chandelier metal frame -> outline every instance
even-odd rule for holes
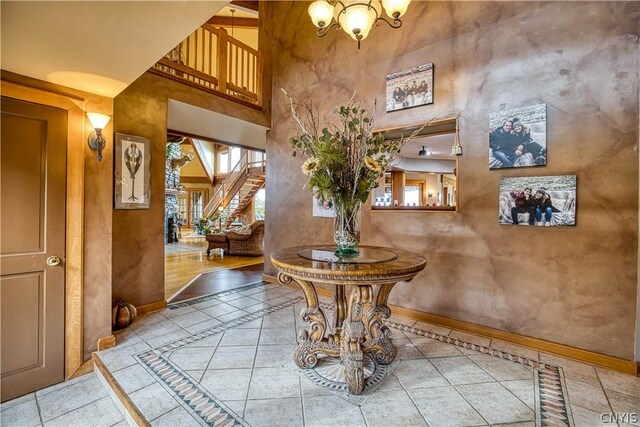
[[[337,31],[342,29],[339,23],[339,19],[337,17],[341,14],[345,14],[348,9],[355,6],[367,6],[369,10],[373,10],[376,15],[376,18],[373,23],[377,28],[380,21],[384,21],[386,23],[392,28],[397,29],[401,27],[402,23],[399,12],[395,12],[392,17],[394,21],[391,21],[381,14],[379,14],[377,9],[373,7],[372,0],[366,1],[356,2],[346,5],[340,0],[328,0],[328,3],[335,7],[340,5],[342,8],[332,20],[328,26],[323,22],[319,22],[323,25],[317,29],[316,33],[318,37],[323,37],[328,33],[330,29],[335,27]],[[363,39],[360,29],[354,29],[354,35],[356,36],[358,49],[360,49],[361,40]]]

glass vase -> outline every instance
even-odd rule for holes
[[[337,247],[335,254],[339,257],[356,257],[359,253],[358,247],[360,240],[361,202],[356,202],[355,206],[346,207],[338,205],[334,205],[336,215],[334,221],[334,240]]]

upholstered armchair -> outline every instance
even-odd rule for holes
[[[264,220],[260,220],[254,222],[251,226],[251,230],[250,234],[240,234],[233,231],[228,231],[226,235],[228,240],[229,246],[228,253],[232,255],[237,255],[258,256],[263,255]]]

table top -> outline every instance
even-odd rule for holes
[[[270,258],[274,266],[282,273],[295,278],[332,284],[361,284],[365,281],[369,284],[379,284],[402,281],[409,281],[419,272],[425,268],[427,260],[421,255],[399,249],[374,246],[359,246],[361,252],[358,257],[338,259],[333,253],[336,247],[328,245],[310,245],[279,250],[272,253]]]

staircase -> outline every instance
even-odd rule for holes
[[[261,174],[252,174],[248,175],[246,180],[240,189],[231,200],[227,208],[228,215],[227,216],[227,226],[236,218],[240,216],[251,202],[257,191],[264,187],[265,183],[265,177],[264,172]]]
[[[220,185],[215,188],[213,197],[204,209],[203,214],[205,218],[217,212],[226,220],[227,226],[235,218],[239,216],[251,201],[257,191],[265,186],[265,161],[248,163],[248,152],[245,151],[238,162],[231,171],[227,177]]]

